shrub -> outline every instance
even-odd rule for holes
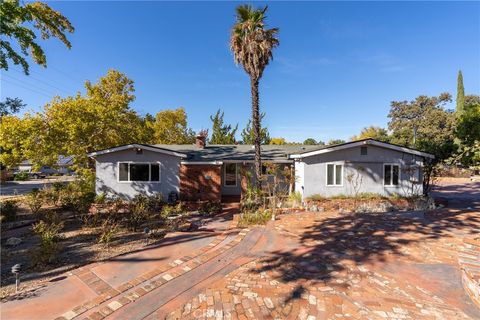
[[[289,201],[294,205],[300,205],[302,202],[302,194],[298,191],[296,192],[294,192],[289,195]]]
[[[38,249],[34,251],[33,261],[34,265],[41,264],[48,264],[56,261],[56,256],[60,249],[58,242],[60,238],[60,232],[63,227],[63,222],[49,222],[42,220],[37,223],[33,225],[32,229],[35,234],[39,235],[41,239],[41,243]]]
[[[165,201],[162,193],[156,193],[153,195],[148,197],[149,205],[150,209],[154,212],[158,212],[164,206],[166,202]]]
[[[106,219],[102,224],[101,228],[101,232],[98,239],[98,243],[100,243],[104,244],[108,246],[112,241],[119,228],[117,223],[116,223],[109,219]]]
[[[33,214],[38,214],[44,202],[44,194],[37,189],[33,189],[26,197],[25,200],[27,205],[30,209]]]
[[[21,171],[14,175],[14,181],[25,181],[29,179],[29,173],[25,171]]]
[[[18,211],[19,208],[17,202],[14,200],[5,200],[7,201],[0,202],[0,215],[4,217],[1,221],[5,220],[7,222],[14,221],[16,218]]]
[[[144,195],[136,195],[130,203],[130,214],[128,214],[128,223],[130,228],[134,231],[139,227],[142,222],[149,220],[151,213],[151,202],[149,198]]]
[[[106,194],[104,193],[100,193],[95,196],[94,203],[100,204],[104,204],[107,200],[106,198]]]
[[[47,210],[43,216],[42,220],[48,224],[61,225],[63,225],[63,223],[60,215],[56,212],[52,210]]]
[[[160,216],[164,219],[165,219],[174,214],[175,213],[176,213],[175,207],[170,205],[164,205],[160,213]]]
[[[175,212],[178,214],[183,214],[188,210],[187,207],[184,202],[180,201],[179,201],[175,207]]]
[[[66,185],[64,183],[60,182],[57,181],[57,182],[52,183],[52,187],[56,192],[57,190],[57,192],[66,188]]]
[[[52,187],[50,188],[44,189],[42,192],[44,199],[47,203],[53,206],[57,206],[59,204],[60,196],[60,191]]]
[[[95,193],[91,191],[85,190],[77,183],[71,183],[60,191],[60,195],[59,200],[62,206],[67,209],[71,209],[76,215],[79,215],[87,213],[91,205],[95,199]]]
[[[204,215],[212,215],[218,213],[220,213],[222,209],[221,203],[220,202],[210,201],[205,201],[201,203],[198,209],[198,212]]]
[[[241,215],[238,223],[238,227],[245,227],[250,225],[261,224],[266,224],[272,217],[272,211],[267,209],[266,210],[262,209],[261,209],[251,212],[245,212]]]

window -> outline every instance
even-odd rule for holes
[[[119,163],[118,169],[118,173],[119,181],[126,182],[131,181],[160,182],[160,163]]]
[[[327,186],[341,186],[343,183],[343,165],[341,164],[327,164]]]
[[[360,154],[363,155],[368,155],[368,151],[367,147],[361,147],[360,150]]]
[[[384,164],[384,185],[387,186],[397,186],[399,183],[399,165],[390,164],[386,164],[385,166]]]
[[[235,163],[226,163],[224,167],[224,185],[227,186],[236,186],[237,184],[237,164]]]

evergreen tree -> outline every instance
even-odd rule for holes
[[[231,125],[224,124],[224,112],[219,109],[214,116],[209,116],[212,121],[212,135],[208,142],[211,144],[233,144],[236,142],[235,137],[236,132],[238,128],[238,123],[233,129]]]
[[[313,138],[306,138],[308,139],[304,140],[303,144],[306,145],[317,145],[318,142]]]
[[[246,126],[242,131],[241,133],[242,141],[243,144],[254,144],[254,134],[252,126],[252,122],[249,118],[249,120]],[[260,117],[260,140],[262,145],[265,144],[270,144],[271,139],[269,133],[268,128],[264,127],[261,126],[261,121],[262,123],[264,116],[265,118],[265,113],[261,113]]]
[[[463,76],[461,70],[460,70],[458,74],[457,85],[457,89],[456,108],[456,112],[457,116],[459,116],[463,113],[464,109],[465,99],[464,93]]]

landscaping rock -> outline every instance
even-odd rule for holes
[[[429,197],[425,198],[421,198],[415,201],[414,206],[414,210],[420,210],[418,211],[429,210],[433,210],[436,208],[435,203],[433,198]]]
[[[19,245],[22,241],[22,239],[14,237],[10,237],[12,238],[7,239],[6,244],[8,246],[15,246]]]

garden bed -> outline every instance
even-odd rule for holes
[[[83,265],[103,260],[140,249],[145,246],[145,234],[139,231],[135,232],[123,229],[118,231],[108,246],[97,242],[101,228],[86,228],[82,226],[82,222],[76,219],[70,218],[64,221],[64,227],[61,233],[59,242],[60,248],[55,261],[46,265],[36,266],[32,265],[32,258],[35,251],[40,245],[40,237],[33,234],[31,225],[18,236],[23,242],[15,246],[5,246],[6,238],[2,242],[2,249],[1,256],[2,262],[0,298],[3,299],[13,294],[15,290],[14,283],[14,277],[10,271],[13,265],[19,263],[22,265],[22,287],[27,287],[30,289],[38,287],[54,278],[60,274]]]
[[[337,211],[341,213],[353,212],[360,213],[378,213],[396,211],[425,210],[435,209],[435,205],[433,199],[420,197],[411,198],[391,197],[379,197],[351,198],[344,197],[340,198],[331,198],[309,199],[305,200],[305,210],[314,212],[333,211]]]

